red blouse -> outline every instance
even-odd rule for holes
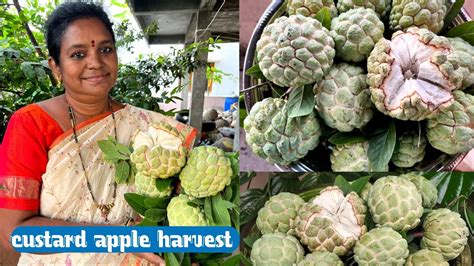
[[[15,112],[10,119],[2,144],[0,146],[0,208],[23,210],[39,210],[39,200],[42,181],[41,179],[46,170],[46,166],[48,161],[48,152],[55,139],[62,135],[63,131],[57,122],[37,104],[31,104]]]

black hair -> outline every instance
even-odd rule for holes
[[[110,33],[112,37],[115,44],[115,36],[112,28],[112,24],[107,15],[101,7],[97,5],[79,2],[70,2],[59,5],[50,15],[46,23],[45,32],[45,36],[48,50],[50,55],[59,66],[60,61],[59,59],[60,55],[61,41],[65,31],[71,23],[79,19],[86,18],[95,18],[99,19]]]

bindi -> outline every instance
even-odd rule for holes
[[[94,47],[95,47],[95,40],[92,40],[91,42],[91,46]]]

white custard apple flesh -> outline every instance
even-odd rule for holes
[[[191,200],[189,196],[182,194],[171,199],[171,200],[167,207],[167,218],[170,226],[209,226],[208,222],[205,217],[204,212],[199,207],[195,207],[188,204]]]
[[[422,249],[410,255],[409,255],[407,259],[406,266],[434,266],[432,265],[441,266],[449,266],[448,262],[444,260],[443,256],[440,253],[426,249]]]
[[[246,134],[246,141],[249,146],[256,155],[272,163],[277,163],[287,165],[303,157],[318,145],[321,132],[318,120],[315,116],[314,112],[308,115],[300,117],[292,118],[288,117],[288,109],[286,101],[282,99],[272,98],[267,98],[262,101],[255,104],[244,121],[244,127]]]
[[[403,174],[399,176],[402,177],[406,178],[412,182],[413,183],[414,183],[422,197],[422,203],[423,207],[427,208],[431,208],[435,206],[438,198],[438,191],[437,189],[429,180],[422,176],[414,173],[406,173],[408,174]]]
[[[233,173],[230,159],[226,157],[224,151],[218,148],[210,146],[200,146],[193,149],[190,153],[187,164],[180,173],[179,178],[181,181],[181,185],[186,194],[197,198],[201,198],[215,195],[224,189],[228,185],[230,184]]]
[[[423,225],[424,233],[421,242],[421,247],[440,253],[444,258],[446,260],[452,260],[460,255],[468,241],[469,231],[465,221],[461,217],[459,213],[443,208],[434,210],[428,214],[424,221]]]
[[[282,266],[295,265],[304,259],[304,250],[298,240],[293,236],[277,232],[278,233],[266,234],[254,242],[250,257],[253,265],[272,266]]]
[[[367,230],[365,223],[365,218],[366,208],[363,200],[354,192],[350,192],[346,197],[339,188],[334,186],[325,188],[321,191],[320,195],[309,202],[302,205],[298,211],[295,221],[296,227],[295,231],[302,244],[307,246],[310,251],[325,251],[332,252],[340,256],[347,254],[358,240]]]
[[[138,172],[135,176],[135,181],[134,179],[136,190],[136,192],[141,195],[152,197],[163,197],[170,196],[173,190],[172,186],[167,187],[164,191],[160,191],[156,186],[156,179],[150,176],[145,175],[141,172]]]
[[[355,9],[352,9],[331,20],[331,29],[330,33],[335,42],[336,55],[346,61],[359,62],[363,61],[367,58],[377,42],[383,37],[384,29],[384,25],[375,12],[372,9],[359,8]]]
[[[366,81],[366,75],[363,68],[357,66],[353,66],[342,62],[341,64],[332,66],[328,74],[314,86],[315,100],[318,113],[327,125],[340,131],[345,132],[351,131],[355,128],[360,128],[367,124],[373,116],[372,103],[370,99],[370,93]]]
[[[154,123],[149,126],[148,131],[142,131],[138,130],[133,138],[133,148],[134,150],[129,159],[136,165],[137,172],[141,172],[145,175],[164,179],[178,174],[184,166],[186,162],[187,150],[184,145],[184,138],[175,128],[168,124],[164,123]]]
[[[351,144],[336,145],[333,150],[330,156],[331,167],[334,172],[366,172],[373,171],[373,167],[372,167],[368,157],[368,148],[369,144],[367,140],[362,142],[350,143]],[[388,171],[388,164],[381,170]]]
[[[391,0],[338,0],[337,3],[337,8],[340,13],[343,13],[348,11],[352,9],[360,8],[360,7],[374,10],[379,16],[383,18],[383,17],[387,16],[390,9]]]
[[[262,234],[265,234],[277,232],[292,234],[294,227],[294,220],[296,216],[298,208],[305,202],[302,198],[295,194],[284,192],[273,196],[265,203],[264,207],[259,210],[258,215],[256,220],[256,224]]]
[[[437,35],[426,29],[420,29],[412,27],[405,32],[399,31],[393,34],[391,41],[382,38],[375,46],[368,59],[367,64],[368,68],[367,81],[370,87],[373,101],[378,110],[392,117],[402,120],[418,121],[436,116],[440,110],[444,110],[454,102],[452,91],[461,87],[463,76],[461,69],[455,67],[454,62],[448,58],[452,53],[450,44],[447,38]]]
[[[300,15],[293,15],[289,17],[282,16],[278,18],[272,23],[266,26],[256,46],[256,54],[260,69],[266,78],[277,85],[283,87],[297,87],[308,84],[314,83],[322,79],[332,65],[335,54],[334,46],[334,42],[326,28],[322,26],[318,20]]]
[[[398,167],[404,168],[413,167],[417,163],[422,161],[425,155],[425,150],[427,142],[425,136],[416,132],[408,131],[404,131],[401,135],[397,137],[397,145],[392,155],[391,162]]]
[[[444,0],[393,0],[390,15],[390,28],[393,30],[404,30],[413,26],[421,28],[425,28],[437,34],[442,29],[447,9]]]
[[[344,264],[341,260],[336,254],[329,252],[313,252],[305,256],[305,259],[298,263],[298,266],[312,266],[316,265],[321,266],[343,266]]]
[[[337,17],[337,10],[333,0],[289,0],[288,4],[287,9],[289,15],[294,15],[298,14],[303,16],[308,17],[316,18],[316,14],[323,8],[328,8],[330,11],[331,17]]]
[[[437,116],[427,121],[427,137],[430,144],[435,148],[449,154],[453,154],[470,151],[474,146],[474,96],[470,95],[458,90],[453,93],[455,101],[448,109],[444,110]]]
[[[376,180],[369,192],[367,203],[374,222],[379,226],[385,226],[390,227],[397,231],[407,231],[414,228],[420,223],[420,219],[423,213],[422,198],[416,186],[406,178],[394,176],[387,176]]]
[[[374,265],[382,265],[403,266],[408,255],[409,255],[408,244],[406,240],[396,231],[389,227],[382,227],[370,230],[368,233],[364,234],[354,247],[354,258],[359,266]]]

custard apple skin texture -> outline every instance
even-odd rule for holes
[[[368,8],[373,10],[382,18],[388,15],[388,11],[390,10],[390,6],[391,2],[390,0],[338,0],[337,3],[337,8],[340,13],[343,13],[349,10],[358,8],[362,7],[363,8]]]
[[[474,83],[474,47],[464,40],[458,37],[454,38],[447,38],[451,44],[453,48],[454,53],[457,55],[457,59],[461,68],[463,68],[464,73],[464,77],[461,89],[464,89],[473,85]]]
[[[423,237],[421,240],[421,247],[440,253],[444,258],[446,260],[451,260],[459,256],[462,252],[468,240],[469,231],[465,222],[460,216],[460,214],[444,208],[434,210],[427,215],[424,221],[423,226],[424,232]]]
[[[390,16],[390,28],[393,30],[404,30],[410,27],[415,26],[421,28],[426,28],[435,33],[438,33],[443,27],[447,8],[446,8],[444,0],[393,0]]]
[[[314,252],[307,255],[306,255],[305,259],[298,263],[298,266],[312,266],[316,265],[321,266],[342,266],[344,265],[340,258],[335,254],[330,252]]]
[[[135,182],[136,192],[141,195],[152,197],[163,197],[170,196],[173,190],[173,186],[169,186],[165,191],[159,191],[156,186],[156,179],[152,177],[144,175],[143,173],[139,172],[135,175]]]
[[[420,219],[423,213],[422,198],[416,186],[406,178],[394,176],[386,176],[376,180],[369,192],[367,203],[374,222],[379,226],[387,226],[392,228],[397,231],[407,231],[414,228],[420,223]]]
[[[352,9],[331,20],[331,29],[330,33],[335,42],[336,55],[346,61],[359,62],[363,61],[368,57],[374,46],[383,36],[384,30],[384,25],[377,15],[372,9],[359,8],[357,9]]]
[[[470,95],[458,90],[453,93],[455,101],[451,107],[441,112],[437,117],[428,120],[427,125],[427,137],[430,144],[435,148],[449,154],[454,154],[471,150],[474,146],[474,129],[472,126],[474,122],[474,96]]]
[[[298,195],[286,192],[284,192],[273,196],[265,203],[264,207],[259,210],[256,222],[256,224],[262,234],[265,234],[277,232],[292,234],[294,227],[294,220],[296,216],[298,208],[304,203],[304,200],[300,197]]]
[[[434,266],[432,265],[441,266],[449,266],[449,263],[445,261],[443,257],[440,253],[425,249],[421,249],[421,250],[409,255],[407,259],[406,266]]]
[[[349,132],[356,128],[360,128],[368,123],[373,116],[372,103],[370,99],[370,92],[366,83],[366,75],[363,68],[343,63],[341,64],[332,66],[328,74],[314,86],[315,99],[317,112],[328,126],[343,132]]]
[[[388,227],[382,227],[380,228],[376,228],[363,235],[354,248],[354,258],[359,266],[371,265],[369,266],[382,265],[404,265],[406,259],[409,254],[408,243],[399,233]]]
[[[306,17],[310,17],[315,18],[317,13],[323,8],[328,8],[330,11],[331,17],[337,17],[337,10],[333,0],[290,0],[288,3],[287,10],[289,15],[298,15],[296,14],[302,15]]]
[[[368,154],[368,148],[369,144],[367,140],[363,142],[360,142],[340,145],[336,145],[333,150],[330,156],[331,167],[334,172],[368,172],[373,170],[369,161]],[[388,171],[388,165],[387,165],[380,171]]]
[[[187,164],[180,173],[179,178],[181,181],[181,185],[185,192],[189,195],[197,198],[201,198],[215,195],[224,189],[231,182],[231,178],[233,173],[230,159],[226,157],[224,151],[218,148],[209,146],[200,146],[195,148],[191,152]]]
[[[170,226],[209,226],[208,222],[205,217],[203,211],[198,207],[194,207],[187,204],[191,201],[189,196],[181,194],[179,196],[172,198],[170,202],[167,207],[167,218]]]
[[[244,129],[246,133],[246,141],[249,146],[256,155],[272,163],[277,163],[287,165],[303,157],[318,145],[321,131],[318,121],[314,113],[306,116],[293,118],[288,118],[288,108],[285,100],[274,98],[267,98],[262,101],[256,103],[253,107],[244,121]]]
[[[272,23],[266,26],[256,46],[256,54],[260,69],[265,77],[270,81],[281,87],[297,87],[308,84],[314,83],[322,79],[332,65],[335,54],[334,46],[334,42],[326,28],[322,26],[318,20],[300,15],[293,15],[289,17],[282,16],[278,18]]]
[[[422,176],[418,175],[414,173],[406,173],[408,174],[404,174],[400,175],[400,177],[406,178],[412,182],[417,188],[422,197],[422,206],[426,208],[431,208],[435,206],[438,198],[438,191],[436,187],[432,184],[431,184],[429,180]]]
[[[408,131],[406,131],[402,133],[402,135],[397,137],[398,147],[394,151],[391,159],[392,163],[398,167],[404,168],[413,167],[417,163],[422,161],[425,155],[425,149],[427,142],[425,136],[421,134]]]
[[[253,244],[250,257],[253,265],[260,266],[282,266],[295,265],[304,259],[304,249],[296,238],[292,236],[277,232],[278,233],[265,234]]]

